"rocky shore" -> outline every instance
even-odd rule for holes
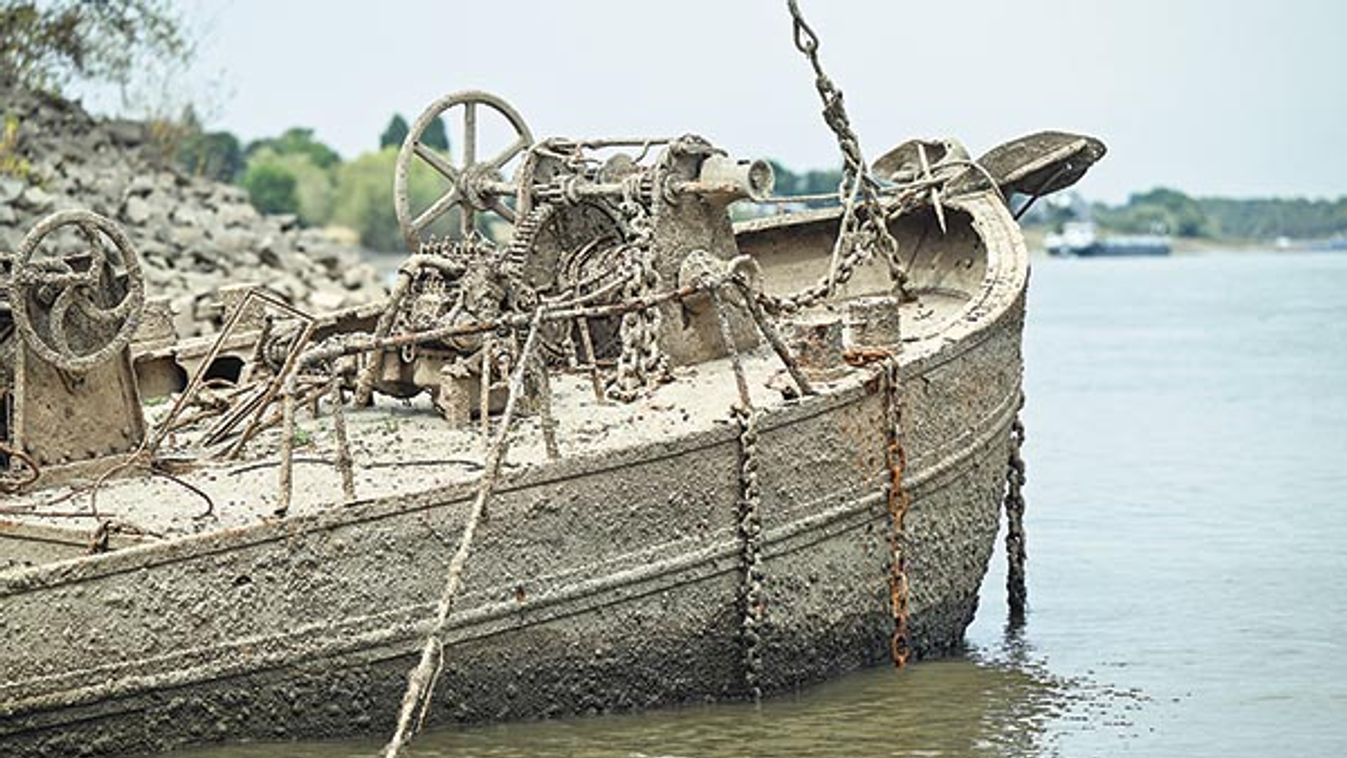
[[[92,118],[78,103],[0,85],[0,137],[8,135],[0,144],[0,255],[11,254],[34,224],[51,211],[83,207],[123,224],[143,263],[150,297],[169,297],[180,337],[211,330],[209,314],[219,314],[214,291],[221,286],[248,283],[261,284],[301,308],[317,314],[369,302],[384,294],[375,269],[360,262],[359,250],[335,243],[319,230],[302,228],[295,217],[258,214],[240,187],[188,175],[153,158],[157,153],[152,126],[140,122]]]

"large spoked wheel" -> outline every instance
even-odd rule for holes
[[[138,326],[144,303],[144,283],[137,254],[123,230],[113,221],[88,211],[74,210],[55,213],[39,222],[23,240],[16,255],[10,290],[11,308],[15,327],[29,348],[48,363],[71,372],[86,372],[128,346]],[[43,254],[43,242],[61,230],[75,230],[87,246],[77,252],[61,251],[53,255]]]
[[[401,148],[395,167],[395,209],[402,233],[410,249],[415,253],[424,240],[422,233],[435,221],[459,207],[461,228],[465,236],[474,230],[477,212],[493,211],[512,223],[516,214],[503,200],[503,195],[484,186],[487,182],[504,183],[503,167],[532,144],[532,136],[519,113],[502,99],[485,92],[467,91],[444,96],[427,108],[413,124]],[[456,165],[451,156],[424,144],[423,135],[433,121],[452,109],[463,111],[462,161]],[[478,107],[490,108],[502,116],[514,130],[516,136],[508,145],[485,160],[478,160]],[[414,161],[422,161],[449,182],[449,188],[427,207],[414,209],[410,195],[409,172]]]

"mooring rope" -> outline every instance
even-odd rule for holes
[[[395,732],[384,751],[385,758],[396,758],[402,748],[420,728],[430,705],[433,688],[443,662],[444,635],[447,621],[460,586],[463,569],[470,554],[473,541],[509,446],[510,428],[525,376],[530,369],[532,355],[537,346],[544,309],[539,307],[536,312],[508,385],[506,403],[493,441],[487,451],[483,473],[457,549],[450,562],[445,585],[437,606],[434,624],[427,636],[418,665],[408,674],[408,682]]]

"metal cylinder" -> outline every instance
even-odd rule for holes
[[[760,200],[770,195],[774,187],[774,173],[769,163],[761,159],[738,161],[722,155],[716,154],[707,157],[703,162],[698,175],[698,183],[723,188],[724,199],[726,202],[744,198]]]

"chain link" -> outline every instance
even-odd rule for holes
[[[14,476],[14,470],[0,469],[0,492],[8,494],[15,494],[37,481],[41,475],[41,470],[35,459],[23,450],[0,441],[0,453],[14,461],[18,461],[27,469],[27,473],[21,478]]]
[[[761,521],[761,493],[758,476],[758,425],[760,414],[754,410],[735,405],[732,412],[739,426],[740,462],[740,497],[738,507],[738,533],[740,540],[741,576],[740,598],[742,617],[743,664],[746,688],[756,703],[761,697],[761,661],[762,631],[765,609],[763,590],[764,575],[761,558],[763,540]]]
[[[891,281],[900,294],[906,291],[907,277],[898,254],[898,245],[887,225],[887,215],[880,200],[881,188],[865,162],[858,138],[850,123],[842,93],[824,71],[818,55],[819,43],[817,35],[804,19],[796,0],[788,0],[788,7],[793,20],[794,41],[797,48],[808,60],[814,71],[816,88],[823,103],[823,119],[837,139],[843,159],[843,180],[838,190],[843,203],[843,210],[828,276],[810,288],[786,297],[761,297],[762,305],[772,313],[788,314],[809,306],[833,294],[838,286],[850,279],[856,267],[878,254],[888,266]]]
[[[620,322],[621,351],[618,359],[616,375],[608,389],[608,396],[626,403],[634,400],[645,385],[662,380],[669,374],[667,360],[658,345],[661,316],[657,307],[649,307],[625,313]],[[647,211],[640,202],[623,202],[620,209],[628,216],[633,238],[627,247],[629,257],[628,264],[634,270],[626,279],[622,292],[626,301],[638,300],[658,292],[660,288],[660,277],[654,266],[652,245],[653,227]]]
[[[1006,585],[1010,622],[1014,625],[1021,625],[1024,620],[1027,598],[1025,567],[1027,556],[1023,520],[1025,505],[1022,489],[1026,482],[1026,469],[1022,454],[1022,447],[1025,437],[1025,427],[1018,413],[1010,430],[1010,445],[1006,477],[1007,487],[1004,503],[1007,525],[1005,540],[1008,565]],[[1022,409],[1024,400],[1022,394],[1020,404]]]
[[[884,360],[884,382],[886,425],[886,462],[890,477],[887,501],[890,520],[889,544],[890,554],[888,577],[891,610],[894,622],[894,628],[891,639],[891,655],[894,665],[901,668],[906,665],[911,655],[909,632],[909,584],[906,567],[904,521],[911,500],[903,481],[907,462],[905,449],[902,443],[902,418],[899,365],[896,356],[890,356]]]

